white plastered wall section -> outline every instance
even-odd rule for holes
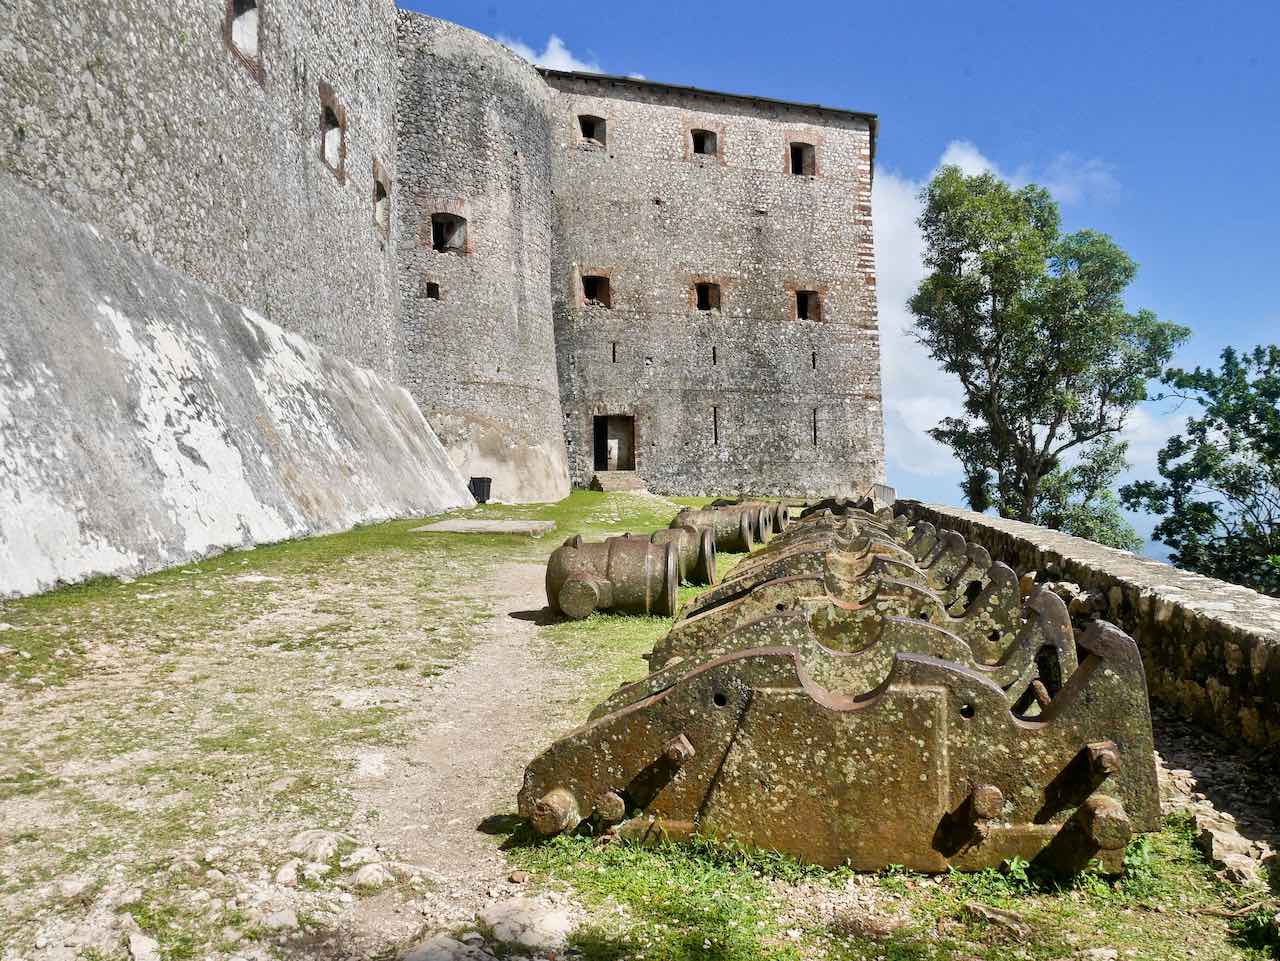
[[[138,574],[232,548],[351,528],[357,524],[431,514],[473,503],[465,484],[409,393],[384,377],[341,359],[71,218],[26,187],[0,175],[0,302],[0,597],[27,594],[98,575]]]

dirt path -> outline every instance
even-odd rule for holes
[[[415,866],[432,884],[410,914],[390,895],[358,902],[347,926],[351,947],[385,945],[390,929],[401,939],[424,927],[452,927],[469,923],[480,908],[494,899],[519,894],[521,887],[509,882],[510,868],[495,839],[480,829],[484,822],[513,812],[525,764],[568,723],[565,707],[580,679],[567,669],[556,665],[537,634],[545,601],[542,564],[510,563],[495,567],[477,587],[477,594],[493,607],[493,618],[474,630],[474,643],[464,660],[437,678],[431,697],[417,700],[408,712],[407,725],[414,734],[408,744],[355,760],[357,804],[382,812],[373,834],[399,857]],[[361,770],[377,772],[373,776],[358,777]]]

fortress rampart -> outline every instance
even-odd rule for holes
[[[493,497],[504,500],[558,500],[569,490],[556,376],[550,296],[551,217],[550,92],[534,68],[494,41],[450,23],[410,14],[400,15],[399,171],[397,194],[401,345],[397,378],[410,389],[465,475],[494,477]],[[443,216],[463,235],[443,243],[433,219]]]
[[[190,283],[191,296],[234,304],[300,338],[327,360],[351,362],[411,395],[452,462],[448,498],[454,498],[457,477],[491,477],[493,497],[511,502],[556,500],[600,470],[634,470],[659,492],[852,493],[883,477],[883,453],[870,200],[876,129],[874,115],[650,83],[536,69],[490,38],[441,20],[397,10],[391,0],[184,0],[162,5],[14,0],[0,8],[0,174],[30,187],[68,231],[83,223],[101,234],[103,258],[119,243]],[[61,490],[55,464],[39,463],[38,426],[13,423],[24,461],[3,480],[13,508],[0,517],[0,544],[30,522],[31,478]],[[126,529],[117,500],[92,498],[75,513],[84,540]],[[339,526],[355,514],[336,509],[293,525],[246,529],[238,543]],[[24,341],[19,356],[54,356],[65,337],[48,317],[12,319],[43,342]],[[168,454],[137,416],[118,443],[157,462]],[[210,531],[237,528],[237,511],[215,500],[203,522]],[[153,320],[181,340],[201,328],[186,311]],[[116,567],[132,570],[188,556],[158,549]],[[583,288],[590,278],[614,284],[604,309]],[[10,368],[0,386],[16,397],[27,372]],[[236,540],[191,538],[193,555]],[[409,463],[425,487],[441,483],[436,471]],[[84,294],[122,297],[120,288],[104,282]],[[109,562],[56,575],[115,572]],[[194,387],[185,394],[198,413],[204,394]],[[60,363],[53,374],[69,379],[75,367]]]
[[[1136,639],[1141,650],[1151,695],[1218,731],[1260,747],[1280,745],[1280,600],[1263,596],[1253,590],[1173,568],[1168,565],[1045,528],[933,504],[899,500],[897,511],[958,532],[969,541],[986,547],[994,558],[1023,573],[1034,570],[1042,579],[1074,582],[1090,596],[1090,615],[1112,621]]]
[[[242,17],[238,46],[232,37],[234,1],[180,0],[163,3],[15,0],[0,5],[0,166],[79,218],[330,351],[389,375],[396,357],[394,223],[381,230],[374,220],[375,163],[382,177],[394,183],[396,159],[396,12],[391,0],[346,3],[300,0],[259,4]],[[340,124],[332,167],[322,157],[322,108],[330,108]]]

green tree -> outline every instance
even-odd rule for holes
[[[1159,376],[1188,331],[1145,310],[1129,313],[1121,300],[1137,266],[1108,236],[1089,230],[1062,235],[1058,207],[1044,188],[1033,185],[1016,190],[990,174],[969,177],[951,166],[943,168],[922,192],[924,209],[918,221],[924,236],[929,274],[908,303],[915,317],[916,337],[943,369],[957,376],[964,391],[963,414],[944,418],[930,435],[953,450],[964,470],[963,496],[974,510],[996,509],[1003,517],[1042,523],[1130,550],[1141,542],[1121,514],[1108,486],[1125,466],[1125,445],[1116,439],[1131,411],[1147,397],[1147,380]]]
[[[1169,370],[1163,380],[1174,396],[1197,402],[1202,416],[1189,418],[1183,433],[1171,437],[1159,454],[1157,467],[1163,481],[1144,481],[1126,486],[1121,492],[1125,505],[1161,516],[1153,536],[1171,548],[1171,560],[1178,566],[1280,596],[1280,457],[1280,346],[1272,345],[1241,354],[1229,348],[1222,352],[1220,370]]]

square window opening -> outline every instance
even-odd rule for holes
[[[606,119],[590,115],[578,115],[579,130],[583,141],[594,146],[605,147],[607,143],[607,124]]]
[[[790,156],[791,174],[796,175],[813,176],[816,171],[816,157],[814,145],[800,142],[791,142],[790,147]]]
[[[464,254],[466,250],[466,220],[459,216],[446,213],[434,213],[432,217],[432,247],[436,252]]]
[[[697,311],[719,311],[721,307],[721,289],[719,284],[711,283],[695,283],[695,298]]]
[[[796,318],[800,320],[820,321],[822,317],[821,297],[817,291],[796,290]]]
[[[717,134],[713,131],[701,129],[696,129],[691,132],[693,154],[707,156],[716,156],[718,152],[718,141]]]
[[[583,275],[582,280],[582,295],[584,303],[587,306],[612,308],[610,282],[608,276],[592,275]]]

